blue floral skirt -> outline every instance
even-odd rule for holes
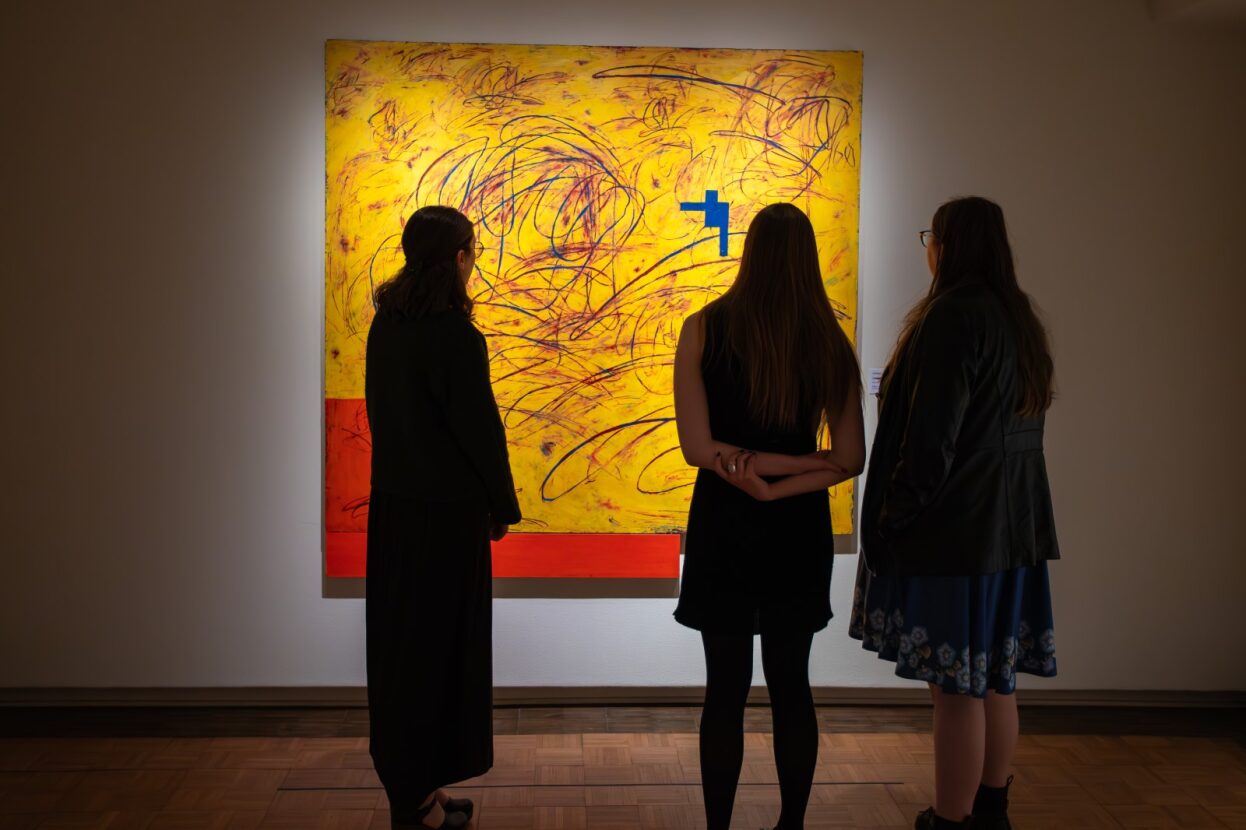
[[[896,675],[938,685],[945,692],[984,697],[988,690],[1007,695],[1015,692],[1018,671],[1049,678],[1056,675],[1056,664],[1050,586],[1046,562],[987,575],[963,577],[898,576],[871,576],[860,559],[848,635],[862,641],[864,649],[876,652],[880,659],[896,662]]]

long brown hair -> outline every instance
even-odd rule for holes
[[[416,318],[447,310],[456,310],[470,317],[473,305],[457,269],[456,256],[460,250],[467,251],[474,242],[473,224],[458,210],[442,206],[426,206],[416,211],[407,221],[402,237],[402,246],[406,261],[399,273],[375,289],[373,300],[378,315],[405,318]]]
[[[766,428],[815,428],[830,423],[839,415],[854,386],[860,385],[860,371],[853,348],[840,326],[823,284],[813,228],[807,216],[795,205],[779,203],[764,207],[752,220],[745,241],[738,274],[732,286],[706,310],[724,317],[724,347],[737,357],[745,370],[752,415]]]
[[[932,222],[932,230],[938,246],[938,260],[929,292],[907,314],[895,349],[888,363],[887,374],[889,379],[898,357],[906,353],[932,304],[946,292],[958,286],[974,283],[984,285],[997,297],[1006,310],[1011,323],[1016,345],[1020,389],[1015,412],[1024,417],[1037,417],[1050,407],[1054,394],[1054,370],[1047,333],[1035,310],[1032,300],[1019,286],[1002,210],[997,203],[981,197],[963,197],[946,202],[937,209]]]

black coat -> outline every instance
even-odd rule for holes
[[[932,304],[904,355],[899,356],[884,386],[862,508],[862,550],[871,571],[901,575],[972,575],[992,573],[1059,557],[1043,449],[1044,417],[1024,418],[1015,413],[1020,391],[1014,330],[1005,307],[987,287],[973,284],[951,289]]]
[[[365,397],[372,438],[371,488],[432,503],[473,503],[485,505],[494,521],[515,525],[521,518],[510,468],[505,432],[491,387],[486,342],[467,317],[459,313],[447,312],[414,320],[376,316],[369,332],[366,357]]]

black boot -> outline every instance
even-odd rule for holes
[[[1007,815],[1008,801],[1008,790],[1014,778],[1010,775],[1004,787],[998,788],[980,786],[975,797],[973,808],[973,817],[975,821],[975,827],[984,828],[991,830],[1011,830],[1011,825]]]
[[[949,830],[953,828],[965,828],[976,827],[972,816],[960,822],[951,821],[936,815],[934,808],[930,807],[917,816],[914,826],[915,830]]]

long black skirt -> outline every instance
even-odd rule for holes
[[[493,764],[491,611],[492,581],[488,510],[483,506],[426,503],[373,490],[369,510],[367,546],[366,633],[371,757],[388,796],[394,821],[413,821],[412,815],[435,789],[486,773]]]

